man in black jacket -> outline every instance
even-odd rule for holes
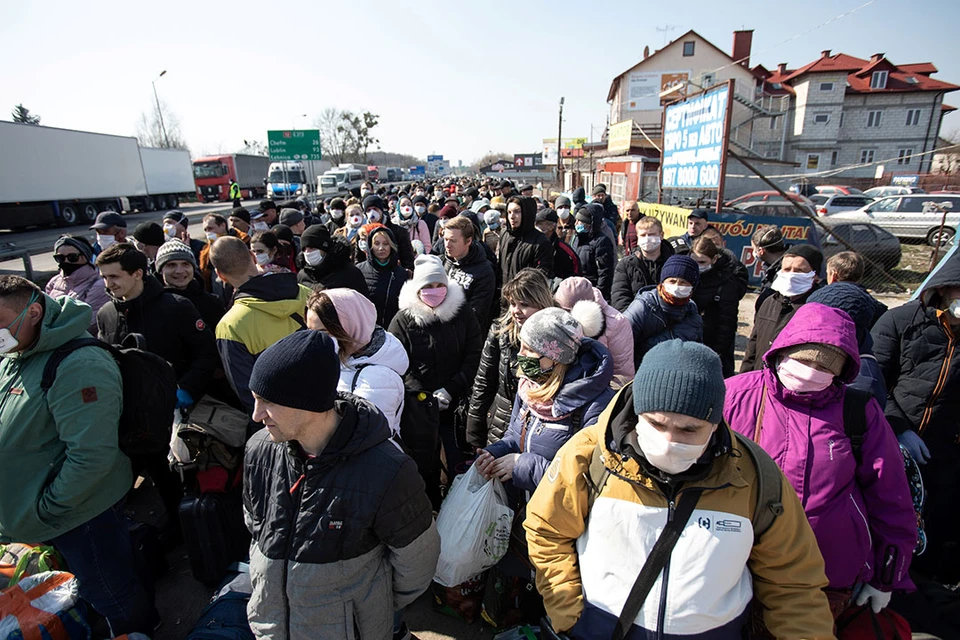
[[[599,289],[605,300],[610,300],[615,263],[615,250],[610,240],[602,232],[602,227],[605,223],[602,206],[596,203],[592,203],[582,208],[576,215],[575,233],[571,246],[577,254],[581,267],[583,276],[590,280],[591,284]]]
[[[639,290],[645,287],[658,285],[660,281],[660,272],[667,259],[674,254],[672,246],[663,240],[664,235],[661,222],[655,217],[644,217],[636,222],[637,248],[617,263],[613,279],[611,305],[622,313],[627,309]]]
[[[358,638],[410,638],[399,614],[430,586],[437,564],[441,544],[416,464],[391,441],[386,419],[375,406],[351,394],[337,392],[340,364],[332,339],[321,331],[296,332],[264,350],[254,365],[249,385],[255,401],[253,419],[265,426],[247,444],[244,465],[244,517],[252,535],[250,571],[254,587],[246,613],[256,637],[272,637],[280,626],[285,637],[346,637],[345,629],[354,629]],[[335,605],[307,606],[307,602]]]
[[[459,215],[445,224],[443,231],[443,239],[445,256],[444,268],[450,280],[458,283],[464,291],[469,305],[474,312],[483,333],[489,329],[494,298],[496,293],[496,280],[493,266],[486,256],[481,243],[475,242],[476,228],[471,220],[465,215]]]
[[[531,198],[511,197],[507,203],[507,227],[501,236],[497,255],[502,275],[502,281],[505,285],[523,268],[539,268],[549,280],[554,277],[553,247],[549,240],[540,232],[535,227],[537,209],[535,201]]]
[[[592,192],[593,202],[599,203],[603,209],[603,218],[610,221],[616,230],[618,229],[621,222],[619,211],[617,206],[607,192],[606,185],[600,183],[595,186]]]
[[[763,272],[760,289],[755,305],[755,312],[758,312],[765,299],[773,293],[771,287],[781,267],[781,262],[786,249],[783,238],[782,231],[776,225],[767,225],[757,228],[751,239],[752,250],[755,258],[763,263]]]

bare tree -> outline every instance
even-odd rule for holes
[[[342,117],[342,124],[339,128],[347,137],[347,146],[353,159],[364,163],[368,162],[368,149],[372,146],[379,146],[379,140],[372,135],[372,131],[378,124],[379,116],[368,111],[361,114],[353,114],[349,112],[345,112]]]
[[[489,165],[499,160],[513,160],[513,154],[507,153],[494,153],[490,152],[482,156],[469,166],[478,168]]]
[[[29,110],[21,104],[15,106],[11,114],[13,122],[34,125],[40,125],[41,117],[34,114],[31,114]]]
[[[314,121],[314,125],[320,132],[321,146],[324,159],[328,160],[335,166],[344,161],[347,152],[348,136],[346,131],[342,129],[344,112],[335,108],[325,108]]]
[[[189,149],[181,132],[178,118],[169,110],[164,102],[160,101],[159,106],[153,105],[149,113],[142,112],[136,135],[141,146],[163,148]]]

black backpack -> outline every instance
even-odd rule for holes
[[[44,368],[40,388],[45,394],[53,385],[59,364],[73,351],[86,347],[98,347],[110,353],[118,365],[123,384],[122,411],[119,422],[119,449],[129,456],[164,454],[168,451],[176,402],[177,380],[173,367],[162,357],[144,350],[142,336],[130,334],[119,347],[110,345],[92,337],[77,338],[62,345],[52,352]],[[134,346],[126,346],[132,342]]]

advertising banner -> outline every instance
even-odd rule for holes
[[[664,117],[662,175],[662,187],[704,190],[718,190],[722,185],[722,170],[728,133],[728,112],[730,96],[729,85],[724,85],[666,107]]]

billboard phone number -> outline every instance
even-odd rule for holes
[[[719,179],[720,167],[714,163],[710,165],[671,167],[663,168],[663,187],[687,187],[698,188],[702,185],[715,185],[719,183]]]

